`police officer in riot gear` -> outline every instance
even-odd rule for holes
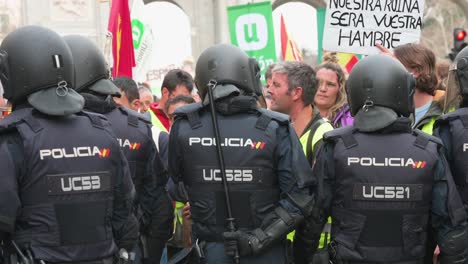
[[[331,234],[330,257],[336,263],[423,263],[426,250],[426,238],[429,230],[434,229],[441,253],[441,263],[462,263],[466,259],[467,249],[466,216],[444,156],[441,141],[418,130],[412,131],[409,116],[414,111],[413,100],[415,80],[396,59],[383,55],[374,55],[361,60],[353,69],[347,83],[347,89],[351,112],[355,118],[354,126],[338,129],[325,134],[324,143],[314,168],[314,174],[318,178],[324,194],[316,203],[324,205],[318,218],[309,220],[301,231],[296,231],[295,248],[296,254],[306,254],[312,244],[317,243],[321,228],[327,217],[331,215],[333,219]]]
[[[0,47],[0,78],[5,90],[5,96],[13,105],[13,113],[0,122],[0,170],[2,174],[0,188],[0,234],[4,245],[10,243],[19,248],[16,252],[8,252],[4,260],[14,262],[14,256],[23,263],[111,263],[113,255],[121,248],[131,249],[135,242],[127,228],[134,191],[127,163],[106,120],[103,116],[82,112],[84,99],[72,89],[74,74],[72,55],[67,45],[59,35],[48,29],[36,26],[28,26],[16,30],[5,37]]]
[[[120,95],[119,88],[114,85],[109,78],[109,68],[102,53],[94,43],[85,37],[77,35],[72,35],[63,37],[71,49],[75,64],[75,88],[85,99],[85,110],[105,115],[109,120],[112,128],[120,144],[121,149],[128,161],[136,191],[134,212],[139,221],[141,233],[140,246],[143,263],[159,263],[166,241],[172,236],[172,205],[164,187],[167,180],[167,173],[153,140],[151,123],[140,114],[127,108],[117,106],[112,97]]]
[[[193,223],[192,228],[195,243],[203,253],[207,263],[232,263],[237,250],[240,256],[240,263],[287,263],[284,246],[286,235],[306,217],[310,214],[314,203],[314,195],[310,195],[305,187],[314,185],[309,165],[301,149],[299,140],[290,125],[287,116],[257,107],[256,97],[262,94],[261,89],[259,68],[255,59],[250,58],[240,49],[230,45],[220,44],[209,48],[202,53],[197,62],[196,69],[196,83],[203,103],[184,106],[176,110],[176,120],[171,129],[169,145],[169,174],[179,186],[179,190],[186,190],[190,202]],[[220,170],[217,160],[215,135],[213,131],[207,90],[212,88],[218,120],[221,147],[224,154],[226,178],[237,231],[227,232],[225,226],[227,214],[227,208]]]
[[[468,146],[468,137],[467,133],[468,123],[468,48],[465,48],[459,52],[450,68],[448,79],[445,107],[445,111],[450,113],[443,116],[436,122],[434,131],[435,135],[441,139],[445,147],[445,152],[456,185],[464,203],[465,210],[468,212],[468,175],[467,171],[468,157],[466,153]]]

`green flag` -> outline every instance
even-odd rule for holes
[[[253,3],[245,5],[233,6],[227,8],[228,14],[228,19],[231,39],[231,43],[237,46],[246,52],[250,56],[255,58],[259,62],[262,74],[261,79],[265,84],[264,73],[268,65],[276,61],[276,56],[274,32],[272,16],[272,8],[270,2],[262,2],[260,3]]]

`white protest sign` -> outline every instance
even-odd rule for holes
[[[146,74],[149,69],[153,51],[154,42],[155,42],[153,33],[152,28],[152,17],[147,14],[146,8],[143,0],[134,0],[131,11],[132,25],[132,32],[134,48],[134,52],[136,65],[133,69],[133,75],[135,80],[140,81],[145,81]]]
[[[423,18],[424,0],[326,0],[327,4],[323,42],[323,49],[329,51],[343,52],[369,55],[379,53],[379,50],[374,46],[377,43],[381,44],[387,48],[392,49],[402,44],[419,42]]]

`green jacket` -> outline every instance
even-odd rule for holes
[[[433,100],[431,104],[428,111],[426,113],[416,124],[412,124],[414,129],[418,129],[428,134],[432,135],[433,129],[434,124],[437,119],[443,114],[443,110],[440,101]],[[412,117],[414,123],[414,116],[413,118]]]

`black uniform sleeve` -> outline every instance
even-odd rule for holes
[[[159,140],[158,138],[159,146],[159,153],[165,167],[167,168],[168,166],[168,159],[169,141],[169,134],[163,131],[161,131],[159,135]]]
[[[139,208],[137,214],[139,217],[142,231],[147,230],[153,219],[160,219],[164,212],[160,210],[162,208],[160,196],[167,196],[166,192],[164,188],[167,181],[167,171],[155,146],[152,143],[152,148],[148,151],[149,153],[146,163],[146,168],[143,176],[141,175],[143,179],[137,190],[138,196],[139,197],[138,204]],[[152,141],[151,142],[147,142],[149,146]]]
[[[315,251],[318,247],[321,233],[326,222],[330,214],[331,203],[333,198],[333,187],[335,179],[333,160],[333,149],[334,147],[332,142],[326,142],[316,151],[316,162],[314,166],[313,173],[317,180],[317,185],[311,187],[311,192],[316,194],[316,202],[311,214],[296,230],[295,237],[293,243],[293,251],[295,262],[299,264],[304,263],[312,263],[312,261]]]
[[[116,182],[114,188],[114,198],[112,220],[113,231],[117,246],[120,248],[124,248],[130,251],[135,246],[138,236],[138,223],[132,212],[133,202],[135,191],[128,165],[128,163],[122,152],[119,150],[120,159],[121,161],[117,168]]]
[[[188,199],[183,183],[183,177],[184,173],[182,164],[183,164],[183,155],[178,138],[179,125],[184,120],[180,118],[176,120],[171,129],[171,132],[169,136],[168,164],[168,171],[170,179],[167,186],[169,192],[171,196],[182,202],[186,202]]]
[[[441,253],[440,254],[441,263],[462,263],[467,260],[468,248],[468,238],[466,222],[467,216],[461,199],[458,193],[449,168],[442,151],[439,152],[440,158],[436,166],[436,170],[433,189],[432,202],[432,224]]]
[[[15,133],[9,133],[0,135],[0,169],[1,173],[0,196],[0,232],[13,234],[16,217],[21,207],[21,201],[19,195],[19,191],[18,182],[20,182],[23,165],[24,158],[22,141],[19,135]]]
[[[451,152],[452,144],[450,128],[448,123],[446,122],[436,122],[435,127],[433,131],[433,135],[439,138],[443,143],[444,147],[444,151],[446,158],[449,162],[449,164],[451,159],[452,161]]]
[[[278,240],[282,240],[306,217],[311,213],[311,209],[314,202],[314,196],[309,194],[308,188],[301,185],[305,182],[312,183],[316,181],[309,179],[300,179],[296,172],[307,173],[307,177],[312,177],[312,172],[308,162],[300,146],[299,140],[295,134],[291,126],[282,125],[278,128],[277,133],[278,144],[276,150],[275,157],[277,168],[276,167],[281,193],[281,197],[277,207],[270,214],[266,215],[260,227],[250,232],[251,239],[248,241],[253,254],[256,255]],[[230,234],[225,234],[225,238],[230,236]]]
[[[150,221],[148,226],[143,229],[143,235],[146,237],[143,239],[144,255],[144,263],[154,263],[159,262],[164,248],[167,241],[172,235],[173,215],[172,205],[165,188],[167,180],[167,171],[159,154],[156,150],[152,162],[153,180],[151,184],[154,186],[153,190],[153,196]]]
[[[280,200],[280,205],[293,216],[302,218],[310,213],[309,208],[305,205],[310,201],[310,197],[307,188],[298,187],[297,175],[294,175],[295,171],[305,171],[309,173],[308,177],[312,177],[312,172],[309,164],[303,152],[302,148],[293,148],[293,146],[300,146],[299,139],[295,136],[291,136],[290,133],[294,133],[292,127],[281,126],[278,130],[278,138],[280,142],[277,148],[277,169],[281,192],[287,195],[282,195],[286,198]],[[292,140],[296,140],[295,144],[293,144]],[[308,180],[311,182],[315,182],[315,180]],[[292,160],[294,156],[296,160]]]

